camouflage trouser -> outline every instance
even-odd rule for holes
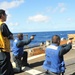
[[[13,54],[13,59],[16,64],[16,68],[17,72],[20,72],[21,70],[22,65],[21,61],[21,57],[15,56]]]
[[[16,64],[16,69],[17,67],[18,71],[20,71],[23,65],[27,64],[27,55],[28,55],[26,51],[25,51],[21,57],[20,55],[14,56],[13,54],[13,59]]]
[[[10,53],[8,52],[0,52],[0,75],[14,75],[14,74],[11,62],[10,61]]]

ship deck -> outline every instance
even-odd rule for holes
[[[23,72],[14,74],[17,75],[42,75],[46,72],[45,71],[42,66],[43,63],[45,59],[45,53],[40,54],[31,56],[28,57],[28,63],[30,64],[31,68],[27,67],[26,66],[23,70]],[[64,55],[66,66],[66,68],[65,75],[75,75],[75,49],[71,49],[68,53]],[[12,60],[11,62],[13,62]],[[29,50],[30,50],[30,49],[29,48]],[[27,51],[28,51],[28,50],[27,49]],[[12,55],[12,52],[11,53]]]

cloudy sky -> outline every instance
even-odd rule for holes
[[[7,20],[6,22],[9,28],[13,33],[20,32],[33,32],[48,31],[58,31],[71,30],[75,30],[75,0],[0,0],[0,9],[5,9],[7,14]]]

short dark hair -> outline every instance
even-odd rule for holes
[[[23,37],[23,33],[18,33],[17,37],[18,36],[19,37]]]
[[[52,43],[58,43],[59,40],[60,42],[60,36],[56,35],[55,34],[52,38]]]
[[[1,17],[3,15],[1,14],[6,15],[5,10],[1,9],[0,10],[0,19]]]

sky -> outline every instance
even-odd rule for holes
[[[0,9],[4,9],[5,10],[7,15],[7,19],[6,23],[8,26],[11,32],[15,33],[20,32],[36,32],[51,31],[64,31],[71,30],[75,30],[75,0],[0,0]]]

